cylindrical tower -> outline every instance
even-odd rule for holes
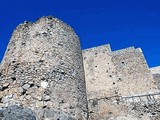
[[[1,74],[3,80],[1,80],[2,91],[1,100],[1,106],[4,107],[10,105],[21,105],[24,107],[31,108],[36,114],[37,119],[43,120],[47,119],[52,120],[87,120],[87,103],[86,96],[84,75],[82,58],[82,54],[80,48],[79,38],[75,33],[72,28],[56,18],[48,17],[43,17],[38,20],[34,23],[25,22],[17,27],[13,34],[9,44],[5,55],[1,65]]]

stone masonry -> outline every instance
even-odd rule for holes
[[[146,115],[143,111],[137,111],[133,108],[136,106],[141,107],[142,110],[144,102],[146,106],[156,104],[155,107],[160,105],[158,101],[159,97],[159,91],[156,83],[148,67],[142,52],[141,48],[136,49],[133,47],[128,48],[116,51],[111,51],[110,45],[103,45],[101,46],[83,50],[83,58],[85,73],[87,95],[89,111],[89,116],[90,120],[146,120],[155,119],[155,116],[160,117],[159,112],[152,116]],[[141,112],[144,114],[141,116]]]
[[[67,25],[61,21],[55,18],[51,17],[43,17],[34,23],[26,22],[18,26],[14,32],[11,39],[9,44],[4,58],[1,65],[1,92],[0,96],[1,100],[0,106],[5,107],[15,105],[19,105],[24,107],[29,108],[34,112],[37,119],[42,120],[69,120],[76,120],[87,119],[87,103],[85,85],[84,72],[82,58],[82,53],[80,49],[79,39],[71,27]]]
[[[154,67],[150,69],[152,74],[155,81],[158,86],[158,89],[160,89],[160,66],[158,67]]]
[[[58,19],[51,16],[39,18],[35,23],[27,22],[27,21],[17,27],[14,31],[4,57],[0,66],[0,120],[160,120],[160,67],[157,67],[149,69],[141,49],[137,48],[131,47],[116,51],[112,51],[109,44],[82,50],[80,48],[79,38],[70,26]]]

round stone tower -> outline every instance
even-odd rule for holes
[[[83,66],[82,59],[82,52],[81,54],[79,39],[71,27],[67,25],[63,22],[58,19],[48,16],[50,17],[43,17],[38,20],[34,23],[26,22],[18,26],[14,32],[11,39],[9,44],[5,55],[1,65],[1,69],[0,73],[1,79],[1,100],[0,107],[7,107],[13,105],[19,105],[25,108],[29,108],[34,112],[37,120],[87,120],[87,105],[85,85]]]

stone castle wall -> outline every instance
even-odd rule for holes
[[[159,91],[151,73],[148,67],[142,52],[140,48],[136,49],[132,47],[112,52],[109,45],[104,45],[97,47],[83,50],[83,58],[85,73],[86,85],[89,110],[89,115],[91,120],[104,119],[102,120],[115,119],[120,119],[119,116],[125,119],[130,118],[134,119],[138,116],[131,116],[123,117],[129,114],[123,107],[126,106],[130,107],[131,103],[144,101],[148,102],[148,96],[155,96],[150,99],[159,99]],[[108,114],[112,112],[112,115]],[[128,101],[129,103],[125,103]],[[157,95],[150,95],[155,94]]]
[[[160,95],[159,88],[160,90],[160,71],[159,67],[149,69],[141,49],[139,48],[130,47],[122,50],[112,51],[109,44],[91,48],[85,50],[81,50],[78,36],[76,34],[71,27],[56,18],[50,17],[43,17],[34,23],[26,22],[18,26],[15,30],[10,41],[3,60],[0,66],[0,119],[11,120],[9,119],[15,120],[19,119],[24,120],[159,120],[160,118],[160,101],[159,103]]]
[[[83,50],[83,54],[84,64],[85,74],[87,89],[88,99],[92,99],[102,97],[110,97],[119,95],[122,96],[140,95],[143,94],[153,93],[157,92],[157,87],[154,80],[152,75],[147,65],[144,57],[143,54],[140,49],[136,49],[132,47],[130,48],[124,49],[117,51],[111,51],[109,45],[104,45],[102,46],[89,49]]]

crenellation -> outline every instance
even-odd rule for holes
[[[93,120],[101,119],[105,120],[108,115],[107,116],[107,111],[108,111],[112,108],[108,108],[110,105],[103,100],[112,99],[116,103],[117,108],[118,108],[118,104],[122,101],[123,105],[134,102],[141,102],[139,98],[134,96],[141,96],[141,100],[143,100],[143,102],[148,101],[148,97],[147,95],[154,94],[158,94],[159,92],[156,85],[151,73],[149,70],[141,49],[139,48],[130,47],[125,49],[120,50],[106,53],[103,53],[105,46],[99,46],[101,47],[90,48],[92,49],[83,50],[83,54],[85,74],[87,91],[88,102],[90,119]],[[97,102],[97,104],[93,106],[91,101],[97,101],[98,99],[99,103],[99,105]],[[106,115],[100,113],[103,111]],[[159,99],[159,95],[156,99],[156,100]],[[147,97],[144,97],[145,94]],[[121,106],[119,106],[122,110]],[[124,102],[126,101],[127,103]]]
[[[128,47],[120,50],[112,51],[110,45],[108,44],[83,50],[81,50],[80,45],[79,38],[71,27],[62,21],[52,16],[47,16],[39,19],[34,23],[26,21],[18,26],[14,31],[1,64],[0,65],[0,119],[11,120],[71,120],[149,120],[160,120],[160,67],[157,67],[149,69],[141,48]]]

